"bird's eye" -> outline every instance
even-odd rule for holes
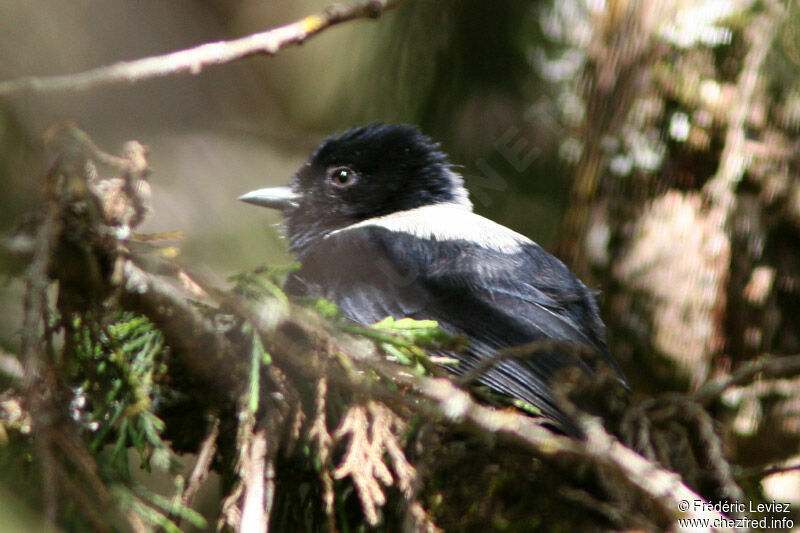
[[[339,167],[332,170],[330,174],[330,181],[335,187],[342,188],[348,187],[356,183],[358,176],[352,169],[345,167]]]

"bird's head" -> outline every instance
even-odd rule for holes
[[[440,202],[457,204],[471,208],[461,176],[453,172],[446,155],[440,151],[439,145],[423,134],[415,126],[374,124],[369,126],[356,128],[326,139],[299,170],[290,185],[256,190],[241,196],[241,201],[282,210],[287,219],[288,232],[292,250],[300,255],[311,244],[331,232],[361,221]]]

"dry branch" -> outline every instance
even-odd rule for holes
[[[36,414],[33,430],[36,441],[36,450],[41,469],[43,493],[43,517],[48,528],[55,528],[58,511],[59,489],[57,478],[58,465],[55,452],[51,425],[53,408],[50,388],[54,380],[51,367],[43,373],[42,369],[47,365],[46,355],[50,337],[47,324],[48,310],[47,290],[49,283],[48,275],[61,229],[60,208],[57,197],[51,196],[46,201],[45,214],[35,237],[32,259],[27,269],[21,349],[24,371],[26,392],[25,405],[30,412]],[[52,192],[51,183],[56,177],[59,170],[56,164],[49,172],[47,178],[48,189]]]
[[[196,75],[206,67],[228,63],[255,55],[273,55],[287,46],[303,43],[311,37],[332,26],[352,20],[364,18],[376,18],[383,12],[397,6],[403,0],[361,0],[356,2],[333,4],[316,13],[289,24],[266,31],[231,40],[208,43],[195,47],[166,54],[129,61],[125,61],[75,74],[47,77],[27,77],[0,82],[0,97],[26,92],[46,92],[62,90],[84,90],[100,86],[125,82],[130,83],[187,72]]]
[[[707,403],[716,399],[731,387],[749,382],[755,377],[759,375],[766,377],[785,377],[800,372],[800,355],[772,356],[765,355],[744,365],[732,375],[726,379],[718,382],[709,382],[695,394],[696,400],[701,403]]]
[[[219,420],[216,416],[212,416],[208,424],[208,428],[205,436],[201,444],[184,489],[176,497],[181,507],[191,507],[194,498],[201,488],[208,476],[211,470],[212,461],[217,450],[220,424]],[[180,519],[172,513],[169,518],[174,521],[176,525],[180,525]]]

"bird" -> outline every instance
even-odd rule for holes
[[[520,358],[503,358],[490,364],[505,349],[547,339],[572,344],[599,355],[611,368],[622,388],[629,389],[625,376],[609,352],[595,295],[565,264],[529,238],[474,212],[463,178],[437,143],[413,125],[374,123],[332,135],[319,145],[288,185],[254,190],[239,197],[242,202],[280,210],[285,219],[289,248],[302,266],[287,277],[284,288],[290,296],[323,298],[336,304],[345,318],[366,326],[388,317],[436,321],[444,331],[467,338],[467,347],[452,354],[459,362],[446,368],[458,376],[480,371],[475,381],[500,395],[535,407],[552,427],[568,434],[577,432],[574,423],[559,409],[551,387],[556,372],[571,365],[592,372],[576,354],[564,349]]]

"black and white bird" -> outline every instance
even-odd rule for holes
[[[375,124],[350,130],[324,140],[288,186],[258,189],[238,198],[251,204],[280,209],[286,218],[290,248],[303,266],[287,278],[286,291],[292,295],[324,298],[337,304],[346,317],[367,326],[388,317],[436,320],[444,330],[467,336],[470,344],[456,355],[460,363],[452,371],[461,375],[502,349],[545,339],[572,342],[597,353],[615,370],[623,387],[627,387],[623,374],[607,351],[605,331],[593,293],[559,260],[523,235],[474,213],[461,176],[455,172],[439,145],[412,126]],[[505,359],[490,367],[476,380],[501,394],[532,404],[563,428],[572,426],[555,404],[550,384],[555,373],[569,364],[589,368],[574,355],[558,351],[522,359]]]

